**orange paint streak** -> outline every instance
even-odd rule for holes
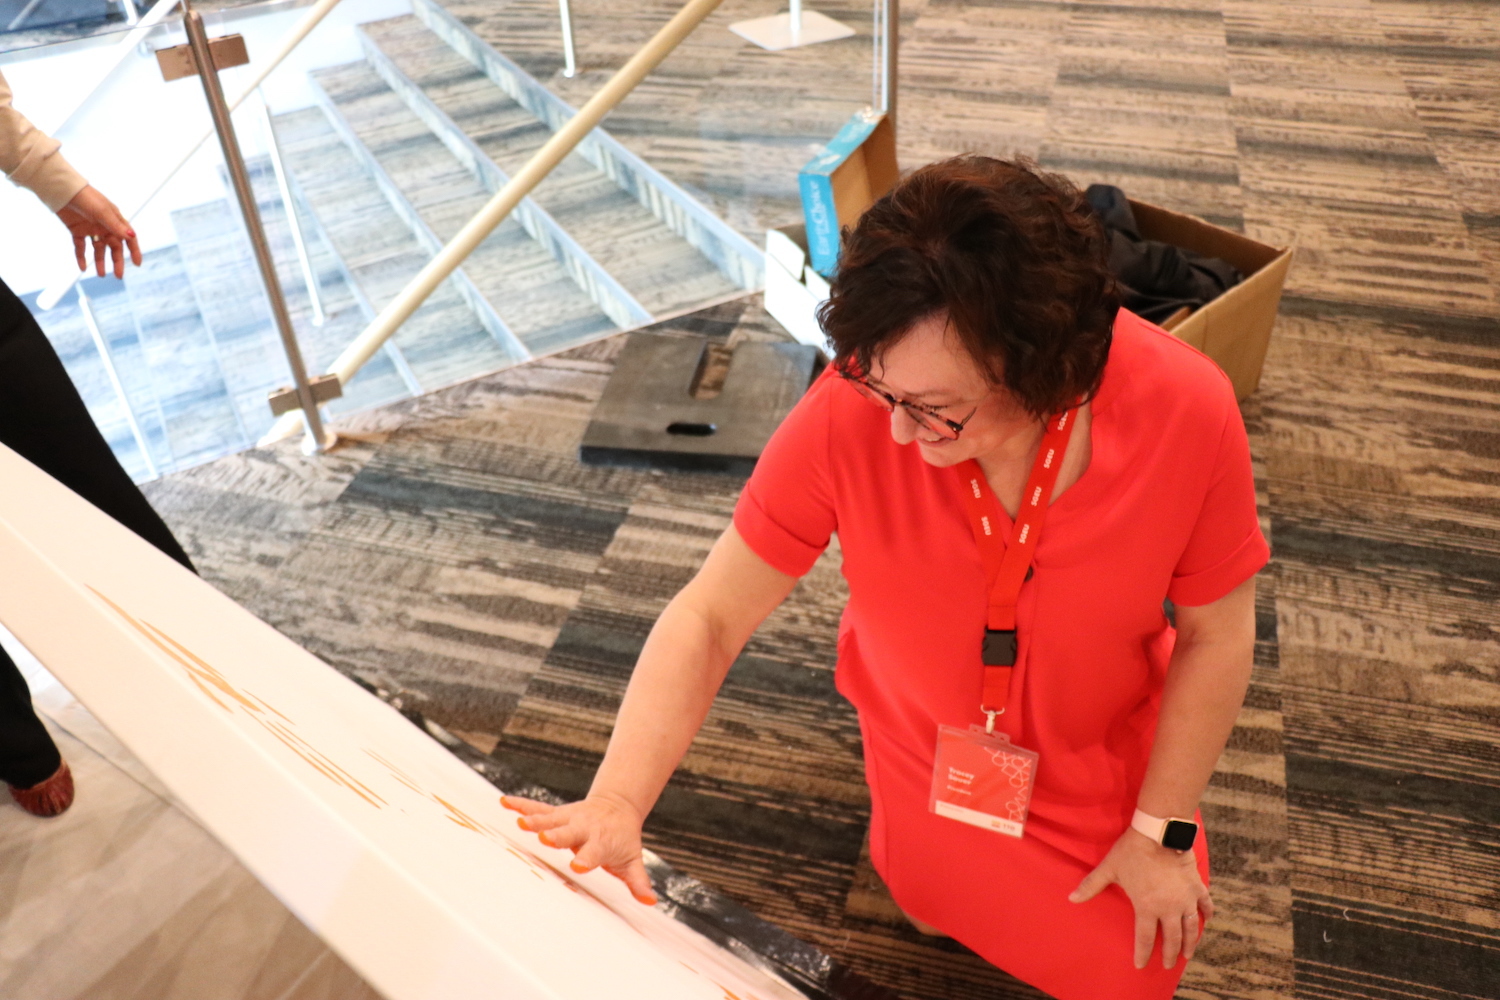
[[[303,750],[297,745],[297,741],[288,734],[278,728],[276,724],[267,720],[257,719],[256,721],[276,739],[286,746],[306,763],[323,776],[336,784],[342,785],[336,774],[324,768],[320,763],[304,754]]]
[[[458,817],[455,822],[493,838],[497,838],[498,834],[485,824],[471,817],[455,806],[439,796],[433,793],[432,798],[452,814],[450,818]]]
[[[507,844],[504,848],[514,856],[525,863],[535,871],[543,871],[551,874],[551,869],[546,866],[537,859],[526,854]]]
[[[185,669],[190,680],[212,701],[222,709],[232,712],[232,708],[217,697],[215,690],[233,699],[262,727],[306,763],[329,780],[351,791],[376,808],[385,806],[384,799],[289,728],[293,721],[259,696],[240,692],[222,673],[158,627],[135,618],[92,586],[89,590],[154,645]],[[288,723],[283,725],[265,717],[266,710]]]
[[[347,788],[377,808],[382,807],[385,803],[381,797],[360,782],[298,735],[279,723],[257,718],[259,723],[284,743],[290,747],[304,760],[336,783]]]
[[[230,707],[222,702],[204,682],[190,662],[186,661],[149,631],[147,627],[90,585],[90,590],[145,638],[186,669],[189,677],[201,691],[217,705],[226,711],[233,711]]]
[[[182,654],[173,653],[175,659],[184,664],[190,671],[212,684],[225,694],[233,698],[249,711],[259,713],[261,708],[239,691],[216,669],[160,629],[148,622],[141,622]]]
[[[310,753],[322,760],[327,766],[333,769],[341,776],[343,781],[348,784],[350,788],[375,800],[383,805],[385,801],[379,795],[344,769],[325,754],[313,747],[304,740],[303,743]]]
[[[271,712],[290,724],[294,724],[292,720],[267,702],[262,698],[252,693],[247,691],[246,694],[264,708]]]
[[[398,781],[414,791],[425,797],[429,797],[427,792],[418,785],[415,780],[411,778],[393,764],[382,757],[374,751],[363,747],[363,752],[387,768]]]

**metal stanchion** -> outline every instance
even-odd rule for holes
[[[899,0],[876,0],[874,16],[875,74],[873,104],[876,110],[882,112],[894,125],[896,117],[899,31]]]
[[[295,384],[270,394],[269,403],[274,414],[301,408],[307,433],[304,451],[320,452],[334,444],[334,436],[324,428],[317,405],[342,394],[337,376],[322,376],[313,381],[309,380],[261,220],[255,196],[236,137],[232,119],[220,85],[218,69],[247,62],[242,39],[235,36],[209,41],[201,15],[183,0],[184,24],[191,56],[192,70],[201,80],[226,163]],[[160,50],[157,56],[168,79],[175,79],[168,67],[173,58],[169,50]],[[215,49],[227,53],[232,61],[216,58]],[[182,52],[174,57],[181,61]]]
[[[576,50],[570,8],[570,0],[559,0],[559,5],[565,61],[564,76],[568,78],[573,78],[577,71]]]

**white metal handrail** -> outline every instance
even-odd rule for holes
[[[236,109],[259,88],[264,81],[327,15],[338,4],[340,0],[319,0],[300,22],[286,34],[274,55],[265,63],[257,74],[227,105],[231,111]],[[178,160],[163,176],[159,183],[125,215],[128,219],[137,216],[163,189],[204,143],[216,134],[211,126],[182,154]],[[82,276],[82,271],[44,289],[37,299],[37,307],[43,310],[52,308]],[[178,0],[161,0],[148,16],[154,15],[159,8],[177,4]],[[136,37],[147,25],[144,17],[139,27],[130,33],[130,38]]]
[[[557,131],[460,231],[456,234],[336,359],[330,370],[345,386],[363,365],[513,210],[590,132],[718,6],[723,0],[691,0],[644,46],[564,125]],[[281,439],[296,431],[301,421],[296,413],[284,414],[259,443],[265,445]]]

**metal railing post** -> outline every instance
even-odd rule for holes
[[[229,109],[223,94],[202,16],[184,0],[184,25],[234,189],[254,251],[295,384],[297,404],[302,411],[308,437],[303,449],[312,452],[324,451],[333,442],[327,437],[286,306],[275,265],[263,228],[256,199],[237,140]]]
[[[322,326],[326,318],[321,302],[320,286],[313,268],[282,159],[270,111],[263,94],[258,92],[262,123],[266,138],[268,152],[284,208],[290,233],[309,295],[312,312],[312,321],[315,326]]]
[[[576,75],[577,69],[575,42],[570,9],[570,0],[559,0],[561,27],[565,60],[564,76],[571,79]]]
[[[276,52],[262,65],[253,80],[228,104],[231,111],[237,109],[279,67],[282,62],[321,22],[341,0],[317,0],[304,17],[282,39]],[[136,44],[177,4],[178,0],[160,0],[117,47],[105,71],[95,78],[101,83],[133,52]],[[138,216],[167,185],[205,142],[215,134],[211,127],[181,153],[175,164],[163,174],[155,186],[126,213],[127,218]],[[79,279],[81,274],[70,267],[67,276],[50,285],[38,296],[37,307],[43,310],[52,308]],[[63,125],[67,125],[79,114],[98,88],[97,82],[89,96],[72,111]]]
[[[876,79],[873,105],[895,125],[897,106],[898,47],[899,41],[899,0],[876,0],[874,41],[876,49],[875,55]]]

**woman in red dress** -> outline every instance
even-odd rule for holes
[[[640,826],[703,720],[740,647],[838,533],[850,596],[839,634],[838,688],[859,709],[872,805],[871,858],[898,903],[919,926],[931,925],[1022,980],[1065,1000],[1171,997],[1212,910],[1197,807],[1248,686],[1254,637],[1254,577],[1269,555],[1257,521],[1247,440],[1230,382],[1208,358],[1119,306],[1103,232],[1072,185],[1022,164],[966,156],[917,170],[864,215],[846,241],[823,321],[837,356],[770,441],[722,539],[654,626],[631,680],[608,751],[586,800],[557,808],[510,798],[523,826],[574,852],[580,869],[602,866],[623,878],[643,902],[655,900],[640,861]],[[952,754],[1020,748],[1036,754],[1028,813],[998,799]],[[1163,612],[1164,599],[1176,606],[1175,629]]]

